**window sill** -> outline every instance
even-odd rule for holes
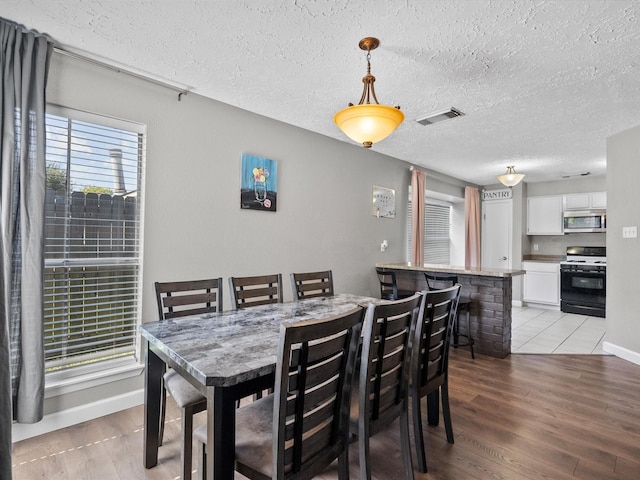
[[[56,372],[45,375],[45,398],[51,398],[122,380],[140,375],[144,370],[144,366],[132,358],[124,360],[118,360],[106,362],[97,370],[70,372]]]

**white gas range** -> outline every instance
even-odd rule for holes
[[[561,284],[561,310],[565,312],[604,317],[606,308],[606,247],[567,247],[567,260],[560,262]]]

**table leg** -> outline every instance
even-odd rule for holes
[[[158,458],[159,436],[160,404],[160,400],[162,387],[162,373],[164,369],[164,363],[149,347],[149,343],[145,341],[145,382],[144,417],[144,435],[143,454],[144,468],[150,468],[157,465]]]
[[[233,480],[234,476],[235,444],[235,408],[236,395],[231,388],[215,387],[208,387],[207,392],[208,407],[207,412],[207,453],[206,457],[207,463],[206,469],[208,479],[223,480]]]

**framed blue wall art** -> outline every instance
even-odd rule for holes
[[[242,154],[241,177],[241,198],[240,203],[241,209],[250,209],[276,212],[277,205],[277,161],[244,153]]]

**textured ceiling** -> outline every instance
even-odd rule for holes
[[[603,175],[606,170],[606,136],[640,125],[640,3],[636,0],[511,0],[404,0],[333,1],[287,0],[0,0],[0,15],[51,36],[60,47],[167,82],[214,99],[347,142],[332,120],[334,113],[360,98],[367,55],[357,47],[361,37],[379,37],[382,45],[371,54],[372,73],[376,78],[376,92],[380,103],[400,105],[407,119],[392,135],[372,149],[480,185],[490,184],[512,164],[528,182],[550,180],[585,171]],[[419,125],[415,119],[454,106],[467,115],[430,126]]]

